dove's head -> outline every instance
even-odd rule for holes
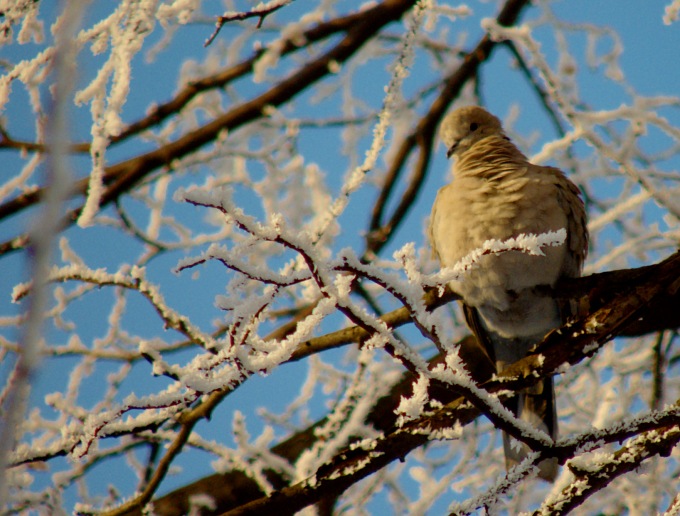
[[[478,141],[491,135],[505,136],[502,127],[500,120],[480,107],[476,106],[470,106],[457,109],[446,116],[441,124],[440,135],[447,148],[447,158],[455,154],[460,155],[471,147]]]

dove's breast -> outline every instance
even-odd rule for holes
[[[462,175],[440,190],[435,201],[431,223],[431,240],[443,266],[452,266],[491,239],[504,241],[522,234],[539,234],[568,227],[566,216],[558,201],[556,186],[548,178],[536,177],[526,171],[520,171],[495,180],[476,176]],[[536,256],[520,251],[509,251],[480,257],[474,266],[456,281],[451,282],[451,287],[462,296],[466,304],[478,308],[489,325],[501,335],[531,335],[547,331],[559,324],[559,314],[554,300],[536,295],[533,289],[538,285],[554,285],[561,274],[566,254],[566,245],[554,247],[543,247],[544,256]]]

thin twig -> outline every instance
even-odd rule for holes
[[[204,47],[209,46],[221,30],[224,24],[233,21],[239,21],[255,17],[259,18],[256,28],[261,28],[263,22],[266,17],[276,11],[289,4],[295,0],[274,0],[264,5],[261,5],[250,11],[242,12],[234,12],[226,13],[218,17],[215,30],[208,38],[204,44]]]

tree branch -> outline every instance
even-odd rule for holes
[[[368,232],[366,238],[366,248],[363,258],[368,260],[382,249],[391,235],[405,217],[420,191],[428,168],[436,130],[451,102],[458,97],[464,86],[470,79],[475,77],[480,66],[488,60],[497,43],[486,34],[478,43],[475,48],[464,56],[462,62],[449,77],[445,79],[442,91],[431,105],[429,111],[419,122],[415,128],[402,142],[392,161],[379,196],[374,206]],[[418,158],[406,190],[396,208],[385,222],[384,212],[395,186],[406,168],[407,160],[417,145],[419,149]],[[507,26],[513,25],[519,17],[523,8],[530,2],[526,0],[509,0],[503,6],[497,18],[499,24]]]
[[[242,12],[230,12],[218,17],[215,30],[208,38],[204,44],[204,47],[209,46],[219,33],[225,23],[232,21],[240,21],[255,17],[258,18],[257,28],[259,29],[267,16],[280,9],[294,0],[280,0],[278,1],[273,1],[263,5],[259,5],[250,11]]]
[[[655,456],[668,457],[674,448],[680,441],[680,419],[676,416],[674,424],[644,433],[633,439],[618,451],[604,458],[600,457],[597,466],[584,470],[570,468],[576,478],[556,496],[545,503],[533,513],[535,516],[548,514],[557,516],[568,513],[582,504],[587,498],[606,487],[615,479],[638,468],[645,461]]]
[[[629,328],[638,331],[639,319],[662,302],[678,307],[680,268],[680,251],[658,264],[636,269],[609,272],[571,280],[558,287],[559,295],[577,298],[586,297],[594,308],[589,314],[561,329],[550,333],[533,353],[509,368],[495,380],[489,380],[494,366],[483,361],[476,342],[470,337],[461,342],[461,357],[473,378],[489,392],[509,391],[518,392],[552,374],[565,363],[574,364],[595,353],[597,349],[617,335],[625,335]],[[366,422],[386,434],[385,440],[370,450],[357,450],[336,458],[316,474],[317,487],[301,485],[292,486],[284,493],[241,508],[236,514],[303,506],[331,493],[337,493],[425,443],[434,432],[469,423],[482,413],[447,386],[434,381],[430,386],[430,397],[447,406],[431,416],[412,421],[400,429],[395,429],[396,417],[394,413],[401,397],[408,394],[414,375],[407,372],[389,395],[379,400]],[[175,515],[179,507],[186,509],[189,497],[199,493],[206,493],[215,498],[218,512],[234,508],[256,497],[257,485],[238,471],[221,475],[212,475],[154,501],[154,508],[162,514]],[[313,444],[314,429],[321,421],[274,447],[272,451],[293,462],[300,452]],[[313,339],[300,346],[298,359],[305,355],[305,348],[323,349],[367,337],[363,329],[354,327],[318,338],[327,340],[323,345]],[[592,441],[613,442],[631,437],[631,431],[650,430],[668,424],[666,418],[639,426],[605,432],[592,437]],[[542,449],[536,461],[555,455],[563,463],[585,442],[575,441]],[[403,308],[385,315],[394,325],[408,321],[408,313]],[[680,315],[676,313],[672,318],[655,320],[657,324],[680,326]],[[456,296],[450,291],[441,299],[431,290],[427,304]],[[430,368],[442,363],[442,357],[437,355],[430,363]],[[366,466],[357,467],[367,461]]]
[[[103,180],[106,189],[101,198],[101,206],[105,206],[127,192],[151,173],[163,167],[169,167],[174,160],[181,159],[214,140],[225,131],[230,131],[263,117],[267,106],[279,106],[291,100],[310,86],[331,73],[332,63],[344,63],[352,56],[384,26],[398,19],[413,6],[416,0],[386,0],[373,7],[360,12],[347,28],[346,35],[331,49],[305,65],[285,79],[254,99],[240,104],[221,116],[190,133],[160,148],[105,168]],[[39,190],[20,196],[0,207],[0,219],[41,200]],[[0,243],[0,255],[23,249],[28,245],[29,239],[26,233]],[[71,211],[62,222],[62,228],[68,227],[76,221],[82,211],[82,206]],[[75,190],[84,192],[87,184],[87,178],[77,184]],[[252,65],[242,65],[247,72]],[[341,25],[346,23],[348,19],[343,19]]]

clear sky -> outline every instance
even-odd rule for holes
[[[565,0],[552,3],[552,12],[564,23],[566,38],[577,64],[575,85],[586,105],[607,111],[632,102],[633,95],[680,97],[680,21],[666,26],[661,18],[669,1],[624,2],[617,0]],[[206,20],[177,27],[171,43],[155,52],[165,33],[158,28],[144,43],[144,49],[133,60],[129,94],[121,114],[124,122],[135,121],[152,103],[167,100],[176,92],[179,71],[207,69],[238,45],[239,26],[225,27],[208,50],[202,46],[213,26]],[[499,48],[492,61],[483,68],[482,95],[491,111],[512,121],[512,133],[523,136],[528,155],[539,153],[544,143],[556,135],[537,98],[516,71],[508,71],[508,52]],[[300,389],[309,367],[304,362],[283,366],[267,377],[253,377],[216,411],[211,421],[198,424],[198,430],[205,438],[229,442],[233,412],[236,408],[246,414],[248,429],[256,436],[264,426],[258,416],[259,406],[280,413]],[[200,289],[189,271],[173,275],[173,269],[184,254],[177,252],[163,256],[149,263],[148,278],[163,286],[163,294],[168,304],[206,329],[222,316],[215,306],[215,297],[224,293],[224,271],[213,263],[201,270]],[[102,267],[113,272],[125,261],[133,261],[140,248],[127,248],[128,238],[107,227],[72,228],[66,232],[71,244],[92,269]],[[413,240],[419,249],[425,246],[423,226],[436,192],[449,175],[443,148],[439,145],[425,189],[383,256],[389,257],[392,251]],[[311,131],[298,142],[306,163],[316,163],[337,191],[351,163],[336,151],[342,144],[340,131],[329,129],[325,132]],[[73,305],[68,314],[77,324],[79,337],[88,345],[106,334],[113,296],[107,289]],[[2,123],[16,140],[34,140],[36,135],[29,97],[20,83],[14,83],[8,102],[1,109]],[[12,288],[29,274],[25,252],[0,257],[0,318],[23,312],[27,306],[10,302]],[[365,188],[355,196],[342,219],[345,229],[335,245],[336,250],[349,245],[361,254],[363,235],[352,229],[366,227],[366,206],[372,204],[376,190]],[[31,403],[41,406],[46,393],[65,387],[73,358],[46,360],[32,384]],[[356,94],[372,106],[381,104],[392,58],[388,56],[356,72],[366,76]],[[618,63],[627,82],[618,84],[607,78],[607,62],[583,63],[589,42],[579,29],[586,24],[607,28],[593,48],[598,57],[620,48]],[[150,338],[158,335],[158,318],[145,301],[131,295],[124,325],[130,332]],[[182,474],[171,476],[163,483],[161,493],[213,472],[206,456],[196,452],[176,461],[187,469]],[[468,32],[463,48],[468,49],[482,35],[479,12],[492,17],[498,2],[470,2],[474,15],[451,26],[451,31]],[[303,105],[295,116],[321,118],[338,112],[343,97],[334,93]],[[81,391],[79,402],[86,406],[102,398],[106,385],[98,380],[119,366],[103,362]],[[168,381],[156,378],[149,381],[149,367],[140,363],[132,369],[126,382],[138,393],[159,391]],[[417,53],[410,77],[403,83],[406,94],[422,87],[430,81],[432,62]],[[71,138],[76,142],[90,139],[91,119],[89,104],[72,110]],[[0,62],[14,62],[33,57],[44,45],[32,44],[0,46]],[[108,55],[79,54],[78,83],[82,86],[91,80]],[[112,164],[154,147],[154,143],[135,140],[109,150],[106,161]],[[0,223],[0,239],[4,240],[24,230],[37,213],[33,209]],[[27,161],[14,150],[0,149],[2,182],[17,174]],[[534,32],[550,65],[557,59],[555,36],[543,25]],[[178,219],[203,224],[205,212],[177,202],[170,213]],[[300,0],[281,10],[276,19],[278,23],[301,19],[309,3]],[[87,9],[84,26],[90,26],[111,9],[111,3],[94,1]],[[174,183],[173,188],[203,183],[211,172],[203,166]],[[310,421],[324,413],[328,399],[316,392],[308,404]],[[50,326],[46,339],[63,344],[71,333],[67,324],[62,329]],[[73,157],[73,175],[80,178],[89,172],[89,156]],[[46,23],[47,42],[52,41],[48,30],[54,16],[53,3],[41,2],[40,16]],[[269,85],[240,81],[234,90],[249,97]],[[680,107],[676,101],[674,108],[661,111],[675,127],[680,127]],[[668,228],[668,220],[651,206],[648,223]],[[533,7],[526,12],[523,21],[534,26],[542,11]],[[663,165],[666,172],[678,173],[680,162],[676,154]],[[600,187],[611,195],[620,195],[617,182],[602,181]],[[324,354],[324,360],[341,364],[344,350]],[[615,242],[620,233],[603,231],[597,246],[605,246],[607,238]],[[277,35],[265,23],[261,31],[263,44]],[[395,134],[390,133],[381,161],[389,158]],[[120,477],[120,491],[133,488],[135,479]],[[68,509],[75,502],[75,488],[64,493]],[[337,2],[340,13],[360,2]],[[16,328],[7,327],[0,331],[15,340]],[[652,133],[647,143],[651,152],[659,145]],[[0,363],[0,377],[8,374],[7,364]],[[128,201],[131,214],[139,213],[134,201]],[[359,138],[358,145],[369,146],[370,137]],[[48,105],[48,91],[42,91],[44,106]],[[100,478],[102,492],[110,478]],[[522,109],[516,120],[512,116],[517,106]],[[237,2],[238,8],[247,8],[251,3]],[[645,258],[636,255],[630,257],[630,263]],[[261,208],[248,204],[254,215]],[[401,26],[394,26],[393,32],[401,35]],[[35,473],[41,483],[50,479]],[[253,174],[264,174],[254,166]],[[211,117],[206,113],[199,124]]]

